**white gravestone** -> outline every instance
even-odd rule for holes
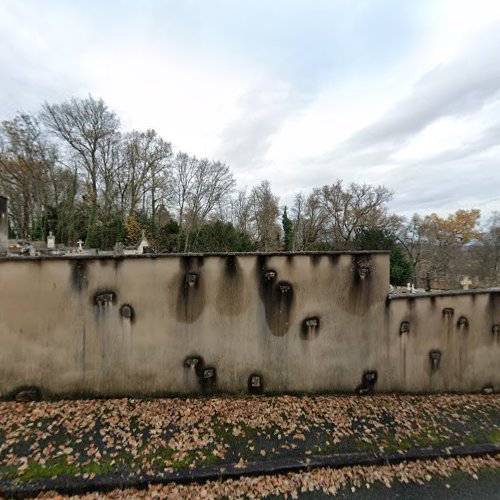
[[[55,237],[52,232],[51,230],[47,238],[47,249],[55,249]]]

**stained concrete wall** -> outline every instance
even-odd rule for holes
[[[264,392],[325,391],[355,391],[366,371],[377,371],[376,391],[399,391],[478,390],[487,385],[500,389],[500,346],[498,336],[491,333],[492,323],[500,323],[499,294],[388,300],[389,264],[388,253],[368,253],[268,255],[154,256],[111,258],[41,258],[0,260],[0,397],[7,397],[22,386],[38,386],[46,396],[175,394],[249,391],[249,377],[259,375]],[[429,350],[442,350],[441,367],[436,371],[431,370]],[[468,317],[469,327],[455,328],[455,323],[462,314]],[[454,307],[453,319],[443,319],[441,308]],[[400,322],[410,321],[410,333],[400,334]]]
[[[486,387],[493,387],[497,392],[500,388],[500,290],[489,291],[430,294],[392,298],[388,304],[389,339],[389,362],[388,368],[393,374],[387,388],[391,391],[429,392],[444,391],[456,391],[471,392]],[[431,355],[439,358],[439,366],[433,369]],[[408,325],[401,326],[402,322],[409,322],[409,333],[401,333]]]
[[[0,194],[0,256],[7,254],[8,248],[8,198]]]

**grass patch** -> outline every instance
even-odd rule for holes
[[[489,442],[496,443],[500,443],[500,429],[495,429],[488,434],[488,438]]]
[[[116,470],[117,463],[117,459],[110,458],[100,462],[94,462],[84,465],[77,462],[69,464],[65,457],[59,457],[43,465],[33,460],[28,460],[28,467],[20,473],[19,467],[13,466],[0,469],[3,480],[7,479],[14,480],[18,483],[25,483],[39,479],[47,479],[60,476],[81,476],[85,474],[106,475]]]

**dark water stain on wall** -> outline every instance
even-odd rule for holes
[[[177,286],[177,298],[175,308],[176,319],[180,322],[187,323],[192,323],[199,318],[204,308],[205,302],[205,288],[207,285],[204,281],[204,277],[201,271],[203,264],[203,257],[183,256],[181,259],[181,271],[175,276],[174,290]]]
[[[71,274],[71,286],[74,291],[78,292],[82,292],[86,288],[88,284],[87,273],[87,263],[83,260],[77,260],[72,263]]]
[[[489,293],[488,300],[488,306],[489,313],[493,322],[498,323],[500,322],[500,292],[494,291]]]
[[[256,264],[256,268],[257,278],[259,279],[264,273],[267,268],[267,256],[265,255],[257,255]]]
[[[249,305],[247,298],[247,286],[245,285],[243,273],[237,257],[233,255],[229,255],[220,258],[223,262],[223,271],[218,279],[217,292],[215,306],[218,313],[225,316],[236,316],[243,312]]]
[[[351,273],[350,278],[344,285],[348,290],[345,301],[342,301],[344,307],[349,313],[357,315],[362,315],[367,312],[373,299],[373,294],[374,288],[373,281],[373,264],[369,255],[364,255],[361,261],[357,255],[352,257]]]
[[[118,271],[122,265],[124,261],[124,257],[122,256],[115,256],[113,259],[113,265],[116,271]]]
[[[294,301],[294,295],[293,286],[287,281],[279,281],[277,272],[271,280],[266,275],[266,264],[265,259],[259,259],[256,268],[258,274],[257,278],[259,285],[259,295],[264,305],[267,325],[273,334],[279,336],[284,335],[290,328],[291,318]]]
[[[182,266],[185,271],[190,271],[193,269],[199,269],[203,267],[204,263],[204,256],[200,255],[193,256],[191,255],[185,255],[180,257],[181,263]]]
[[[311,254],[310,257],[310,261],[313,266],[316,267],[320,264],[322,257],[322,255],[318,254]]]
[[[8,231],[8,198],[4,197],[5,196],[0,196],[0,235],[6,239]]]
[[[385,311],[384,309],[385,316],[389,316],[390,315],[392,302],[390,295],[387,295],[386,299],[385,300]]]
[[[338,254],[329,254],[328,257],[330,262],[332,266],[337,266],[340,260],[340,255]]]
[[[417,306],[417,300],[413,297],[409,297],[407,303],[407,319],[410,324],[410,330],[412,342],[413,342],[415,338],[418,338],[421,327],[420,323],[422,318],[419,316]]]

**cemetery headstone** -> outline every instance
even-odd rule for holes
[[[47,249],[53,250],[54,248],[55,250],[55,237],[52,232],[53,231],[50,231],[48,236],[47,237]]]
[[[472,283],[472,282],[468,276],[464,276],[464,277],[460,282],[460,283],[462,286],[463,290],[469,290],[469,288]]]

